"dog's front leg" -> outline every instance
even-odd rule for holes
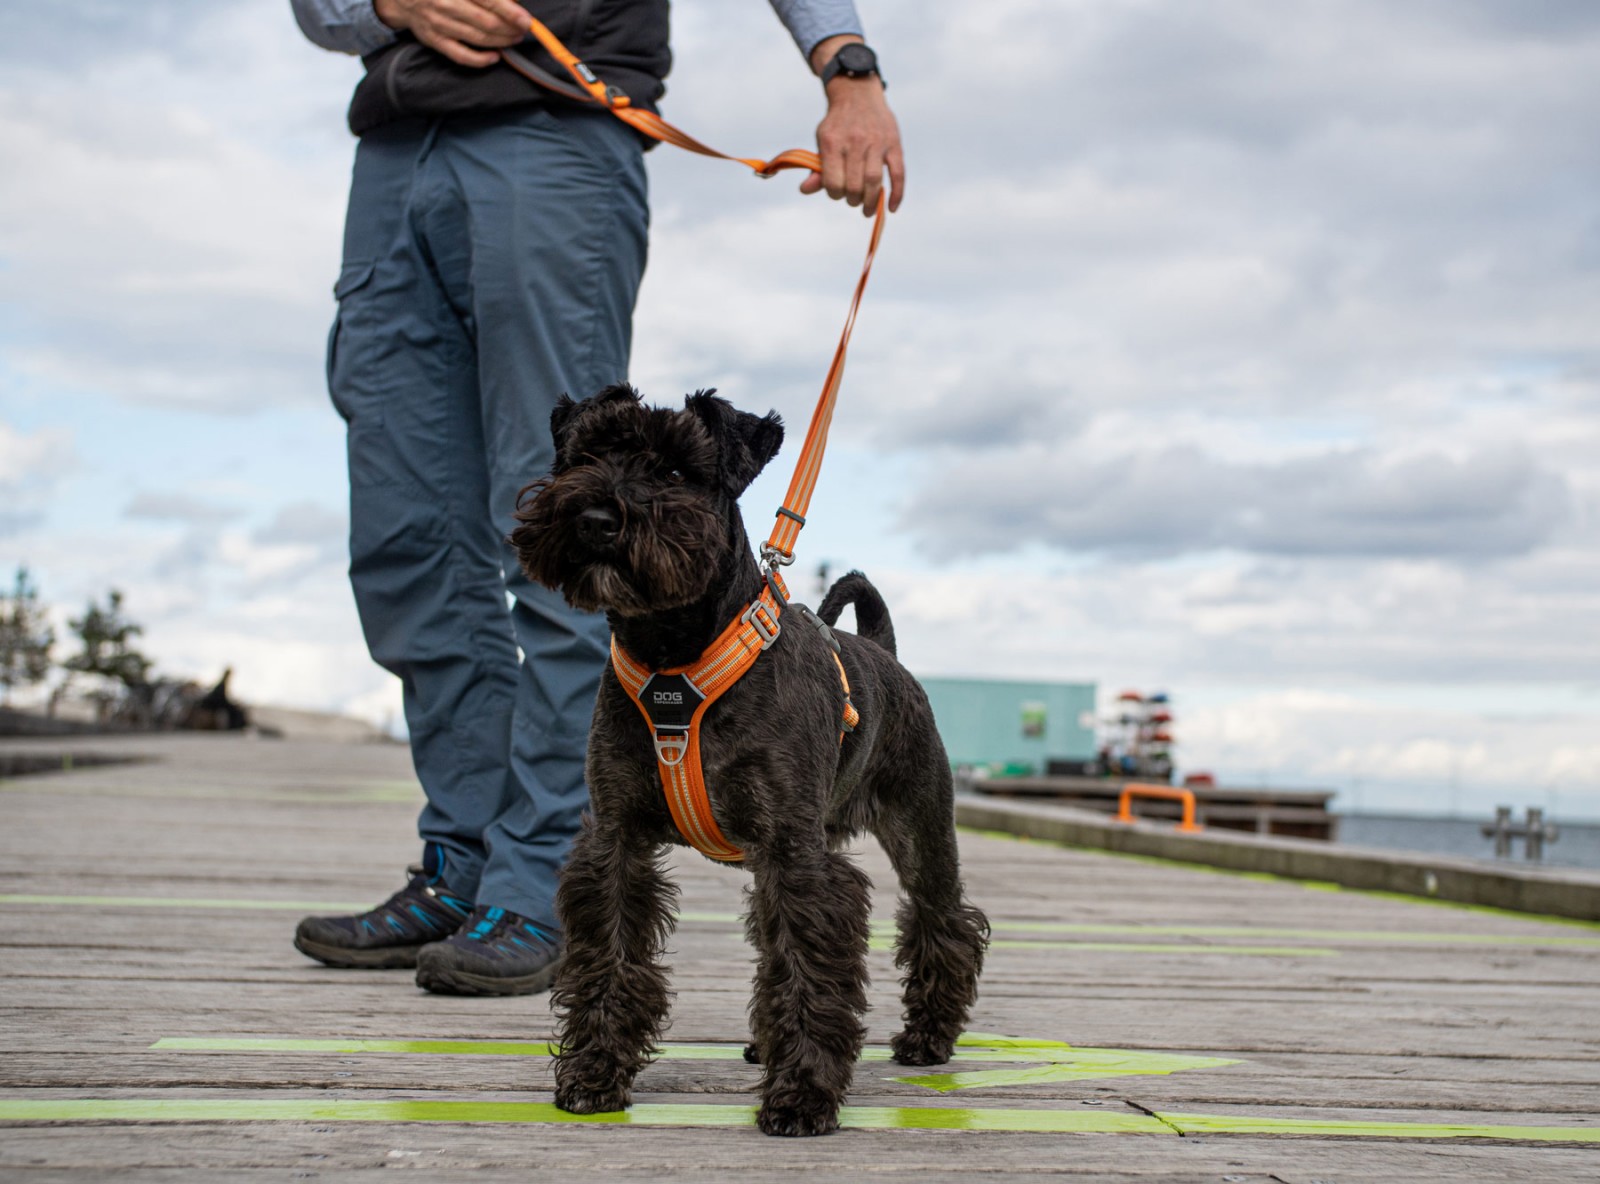
[[[651,1060],[670,1005],[666,971],[660,959],[675,916],[676,887],[667,880],[659,864],[661,847],[618,824],[586,818],[561,879],[556,902],[564,930],[567,951],[551,996],[560,1023],[559,1050],[555,1066],[557,1107],[576,1114],[623,1110],[631,1103],[631,1086],[638,1071]]]
[[[759,954],[751,1010],[751,1029],[764,1071],[758,1125],[767,1135],[824,1135],[838,1128],[838,1112],[848,1091],[865,1032],[861,1017],[866,1008],[868,922],[871,882],[849,858],[827,850],[819,823],[813,835],[785,835],[746,853],[754,875],[745,927]]]

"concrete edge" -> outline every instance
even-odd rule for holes
[[[957,825],[1068,845],[1301,880],[1331,883],[1354,889],[1404,894],[1420,898],[1593,922],[1600,921],[1600,876],[1580,871],[1488,866],[1424,853],[1380,850],[1221,831],[1188,834],[1146,823],[1118,824],[1097,813],[1064,807],[961,796],[956,799]]]

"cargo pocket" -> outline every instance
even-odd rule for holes
[[[338,304],[335,318],[329,333],[326,355],[326,378],[331,400],[336,410],[346,422],[352,421],[354,407],[348,375],[340,369],[341,340],[346,331],[347,313],[347,300],[370,284],[376,269],[376,261],[346,261],[332,292]]]

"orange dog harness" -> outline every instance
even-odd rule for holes
[[[793,562],[795,544],[818,477],[852,331],[885,224],[887,200],[880,191],[869,246],[843,330],[825,380],[791,482],[761,556],[768,585],[693,664],[655,672],[629,657],[612,638],[612,668],[650,726],[664,791],[674,822],[685,839],[708,857],[725,862],[742,862],[743,852],[728,841],[712,816],[701,763],[698,729],[708,707],[750,669],[781,633],[780,615],[790,606],[778,568]],[[790,168],[821,172],[820,156],[808,150],[789,149],[768,160],[730,156],[704,144],[649,111],[632,107],[628,97],[599,78],[536,18],[530,17],[530,30],[547,52],[569,72],[577,86],[561,83],[514,50],[501,51],[505,62],[535,83],[572,99],[599,104],[640,133],[695,153],[744,164],[765,179]],[[815,622],[831,643],[845,699],[840,741],[859,721],[836,640],[808,609],[792,606]]]
[[[701,721],[710,705],[743,676],[780,635],[785,591],[780,577],[774,574],[768,588],[690,665],[655,672],[634,660],[612,638],[611,653],[614,672],[650,727],[667,804],[680,834],[694,847],[712,859],[727,862],[742,862],[743,852],[726,839],[712,814],[702,768],[699,738]],[[837,651],[834,656],[845,697],[840,741],[860,720],[850,696],[849,681]]]

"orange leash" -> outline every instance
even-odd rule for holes
[[[787,605],[787,591],[777,569],[793,562],[795,544],[816,484],[843,375],[849,342],[886,220],[886,196],[880,192],[867,255],[795,471],[770,536],[760,549],[768,586],[692,665],[654,672],[631,658],[612,638],[612,669],[650,727],[668,808],[681,835],[705,856],[724,862],[741,862],[744,853],[724,836],[712,814],[699,751],[699,728],[706,709],[744,674],[780,634],[779,617]],[[533,82],[572,99],[597,103],[642,134],[697,154],[744,164],[764,179],[788,169],[822,170],[819,155],[809,150],[789,149],[768,160],[731,156],[703,144],[650,111],[632,107],[629,97],[599,78],[539,20],[530,16],[530,32],[581,87],[578,91],[545,73],[515,50],[502,51],[502,60]],[[840,739],[859,722],[842,660],[834,653],[845,701]]]
[[[832,359],[791,482],[761,555],[770,569],[793,562],[795,541],[803,525],[820,470],[836,400],[843,376],[848,345],[885,224],[887,211],[885,195],[880,192],[868,250],[854,291],[845,325]],[[729,155],[708,146],[649,111],[633,107],[627,95],[603,82],[537,18],[530,17],[530,31],[548,53],[569,72],[591,101],[607,108],[612,114],[646,136],[701,155],[743,164],[765,179],[792,168],[820,172],[821,162],[817,152],[791,148],[768,160]],[[536,83],[572,97],[572,89],[557,85],[518,53],[502,53],[505,62]]]

